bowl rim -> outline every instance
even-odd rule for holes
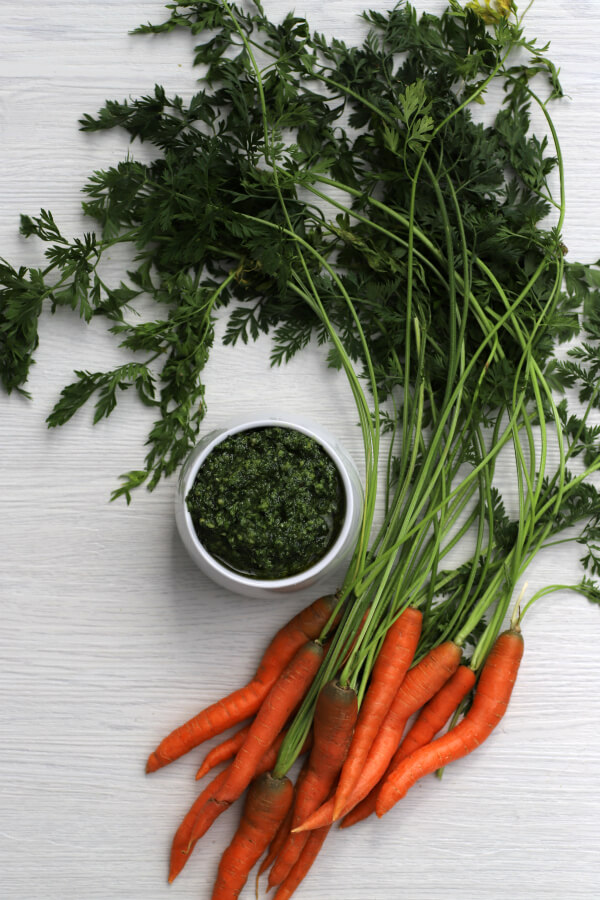
[[[353,523],[356,502],[347,463],[336,447],[337,441],[322,425],[303,416],[269,412],[235,417],[229,420],[229,424],[216,429],[204,437],[205,445],[190,466],[184,465],[181,475],[179,503],[181,502],[186,529],[195,549],[206,565],[222,576],[239,585],[275,591],[280,591],[319,577],[338,556],[344,548]],[[198,537],[185,499],[202,464],[213,449],[233,434],[263,427],[284,427],[301,432],[316,441],[328,454],[336,467],[342,482],[345,496],[345,513],[341,529],[333,545],[313,566],[286,578],[268,579],[245,576],[223,565],[208,552]],[[203,444],[201,440],[195,449]]]

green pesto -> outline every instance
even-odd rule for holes
[[[245,431],[229,436],[212,450],[200,468],[186,499],[197,535],[207,551],[224,565],[237,572],[261,579],[279,579],[305,571],[325,555],[339,534],[345,510],[344,490],[338,470],[326,451],[313,439],[294,429],[271,426]]]

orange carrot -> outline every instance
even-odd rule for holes
[[[194,802],[185,816],[174,836],[171,848],[168,880],[171,884],[183,868],[189,857],[188,849],[197,815],[202,807],[209,799],[216,788],[225,781],[228,773],[225,768],[207,785]]]
[[[284,726],[292,711],[303,697],[314,678],[323,658],[323,647],[319,642],[311,641],[303,645],[276,681],[257,713],[244,742],[238,751],[232,763],[229,776],[224,784],[215,795],[215,801],[229,803],[236,799],[248,785],[254,776],[265,747],[270,746]]]
[[[343,811],[360,775],[372,744],[413,659],[421,632],[422,614],[414,608],[408,608],[396,619],[387,632],[373,668],[369,686],[360,710],[352,743],[341,772],[335,796],[334,818],[338,817]]]
[[[409,671],[394,701],[386,718],[386,726],[389,730],[402,724],[402,730],[407,720],[435,695],[454,673],[459,666],[462,653],[461,648],[452,641],[447,641],[435,647],[413,668]]]
[[[430,701],[422,709],[414,724],[400,745],[389,764],[384,777],[412,752],[430,742],[447,721],[473,687],[477,676],[469,666],[461,665],[454,674]],[[374,813],[379,789],[379,784],[372,789],[370,793],[347,814],[341,823],[342,828],[350,827]]]
[[[257,897],[258,895],[258,880],[263,873],[269,868],[276,858],[290,831],[293,817],[293,804],[291,804],[285,818],[280,825],[268,849],[267,854],[262,861],[257,873]]]
[[[257,877],[257,884],[260,877],[273,863],[290,832],[292,825],[294,808],[292,803],[284,821],[281,824],[270,846],[267,854],[263,860],[258,870]],[[296,794],[308,770],[308,758],[304,763],[296,781],[295,790]]]
[[[288,665],[269,693],[251,725],[245,740],[228,769],[228,777],[207,801],[197,815],[190,844],[195,844],[207,831],[219,815],[227,809],[243,792],[258,772],[258,766],[264,764],[264,747],[279,747],[284,737],[280,733],[288,717],[310,685],[323,658],[323,647],[315,642],[307,642]]]
[[[524,644],[520,631],[511,629],[498,637],[484,665],[476,690],[472,706],[462,721],[451,731],[414,752],[400,763],[388,776],[380,789],[376,805],[376,814],[382,817],[420,778],[470,753],[488,737],[504,715],[511,696],[523,653]]]
[[[204,804],[198,806],[187,847],[183,848],[185,853],[190,854],[197,841],[202,837],[214,822],[234,801],[224,802],[217,802],[215,797],[219,790],[225,783],[230,774],[233,762],[224,771],[226,777],[218,781],[214,780],[209,787],[215,786],[207,795],[203,792],[205,799]],[[264,754],[255,772],[256,776],[272,769],[276,762],[278,753],[286,733],[281,733]],[[241,789],[238,796],[234,800],[241,796],[244,789]]]
[[[146,767],[148,773],[153,772],[177,759],[198,745],[255,714],[272,686],[298,650],[306,641],[318,638],[334,611],[338,601],[336,595],[328,595],[320,598],[299,613],[278,631],[266,650],[253,678],[247,685],[233,692],[205,709],[169,734],[149,756]]]
[[[401,739],[407,720],[435,695],[457,668],[460,662],[461,650],[454,642],[448,641],[434,648],[413,668],[408,672],[371,747],[362,772],[343,813],[347,813],[365,797],[381,779]],[[295,830],[304,831],[322,827],[334,821],[334,807],[335,799],[331,798]]]
[[[228,760],[235,756],[249,731],[250,725],[247,725],[209,751],[196,774],[196,780],[199,780],[216,766],[220,763]]]
[[[280,886],[275,896],[274,900],[288,900],[293,894],[310,869],[316,858],[326,838],[331,826],[326,826],[311,832],[296,863],[284,881]]]
[[[309,758],[307,772],[296,792],[295,798],[292,828],[302,823],[329,796],[349,749],[358,710],[356,692],[332,680],[322,688],[317,699],[313,721],[313,748]],[[269,888],[282,883],[287,877],[300,855],[308,837],[306,833],[291,833],[281,848],[269,877]]]
[[[443,727],[475,685],[476,675],[472,668],[462,664],[441,689],[422,709],[412,727],[402,742],[392,761],[398,763],[416,750],[428,744]]]
[[[171,857],[171,874],[168,881],[172,881],[181,870],[187,861],[195,845],[220,814],[229,808],[230,804],[218,804],[214,802],[214,794],[217,788],[224,783],[229,773],[230,765],[216,776],[197,799],[183,821],[174,839]],[[257,769],[256,776],[261,775],[270,770],[275,766],[280,747],[285,737],[285,731],[277,737],[272,745],[264,754]],[[312,730],[301,748],[301,754],[308,752],[312,746]]]
[[[288,777],[275,778],[269,773],[265,773],[253,781],[247,796],[239,826],[230,844],[221,857],[212,894],[212,900],[236,900],[245,884],[250,871],[273,839],[293,800],[293,785]]]
[[[229,808],[233,802],[219,802],[215,800],[214,790],[198,810],[185,853],[189,854],[197,842],[206,832],[222,812]],[[285,733],[281,733],[270,748],[264,754],[256,771],[256,776],[272,769],[275,765],[281,745],[285,737]],[[310,732],[301,750],[302,754],[308,751],[312,745],[312,732]],[[224,771],[229,775],[231,765]],[[225,780],[219,782],[219,786],[224,784]],[[240,789],[240,795],[244,792]]]
[[[215,792],[225,781],[229,773],[229,765],[213,779],[200,794],[184,818],[173,840],[170,861],[169,883],[173,881],[185,865],[196,843],[218,816],[228,808],[230,804],[217,805],[211,802]],[[281,734],[274,743],[265,753],[257,770],[257,776],[273,768],[282,742],[285,734]]]

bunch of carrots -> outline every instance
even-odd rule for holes
[[[462,649],[454,640],[443,641],[426,652],[415,665],[422,634],[423,614],[417,607],[407,607],[388,628],[360,707],[356,689],[335,677],[319,688],[311,729],[301,748],[306,758],[294,786],[282,767],[280,751],[289,722],[322,667],[325,649],[341,618],[340,599],[336,594],[321,597],[289,621],[272,639],[250,683],[205,709],[166,737],[149,757],[146,771],[154,772],[201,744],[250,718],[248,723],[209,752],[198,772],[199,779],[223,761],[228,763],[201,792],[180,824],[171,844],[169,882],[181,872],[193,849],[212,823],[248,790],[237,831],[221,857],[211,900],[237,898],[256,863],[264,856],[257,878],[269,869],[268,888],[276,888],[275,900],[290,898],[309,871],[335,820],[345,829],[374,813],[382,817],[419,779],[470,753],[487,738],[506,712],[524,648],[516,613],[510,629],[499,635],[478,677],[472,666],[461,663]],[[473,702],[459,724],[437,739],[437,734],[461,708],[477,682]],[[407,723],[418,712],[415,720],[405,735]]]

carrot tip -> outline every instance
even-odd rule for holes
[[[396,797],[386,796],[385,794],[379,798],[377,804],[375,808],[375,812],[378,818],[381,818],[395,805],[396,801],[400,797]]]
[[[346,802],[344,798],[341,803],[338,802],[334,807],[332,818],[333,821],[335,821],[341,817],[345,810]]]
[[[159,760],[155,752],[153,752],[149,757],[146,764],[146,773],[151,773],[157,770],[162,767],[162,764]]]

